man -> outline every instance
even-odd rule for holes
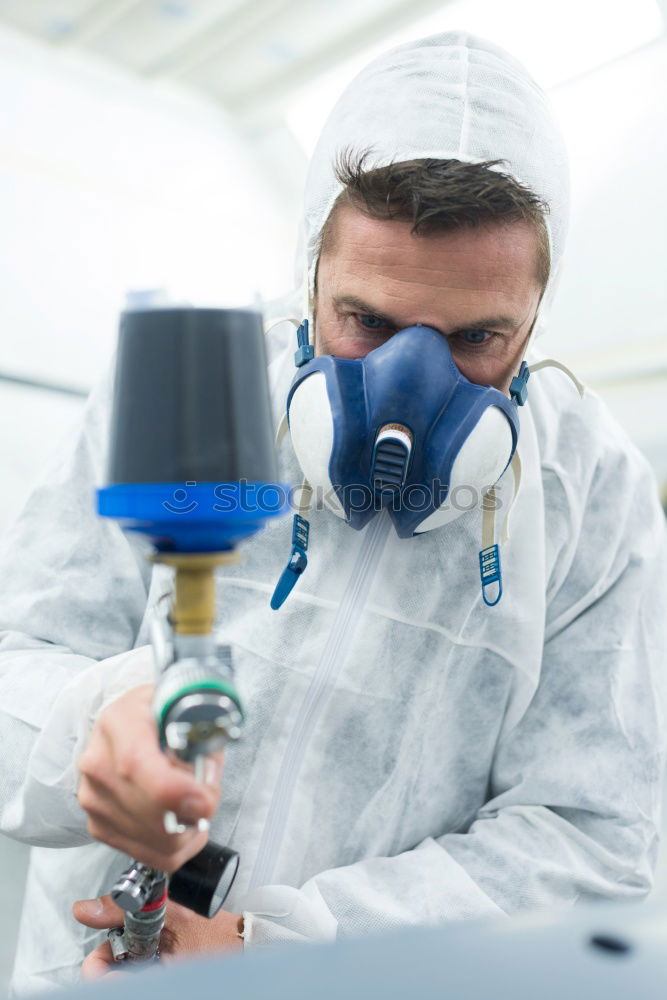
[[[177,955],[268,943],[359,934],[390,927],[505,914],[589,898],[637,898],[649,891],[657,847],[664,736],[661,720],[665,585],[664,530],[651,472],[592,393],[581,398],[561,371],[534,374],[520,420],[521,484],[512,508],[510,538],[503,550],[505,594],[493,609],[482,601],[478,568],[482,515],[479,505],[435,530],[403,540],[380,514],[358,533],[324,506],[311,511],[309,568],[279,613],[269,609],[270,595],[288,552],[290,527],[277,521],[246,545],[242,565],[220,576],[219,632],[231,645],[249,716],[243,739],[226,750],[223,781],[218,761],[205,788],[160,756],[149,716],[151,661],[143,618],[166,585],[156,572],[149,582],[140,548],[93,515],[89,486],[102,478],[108,404],[103,392],[90,405],[83,433],[58,482],[35,493],[11,539],[3,567],[2,728],[12,758],[5,764],[2,829],[35,845],[15,981],[18,989],[71,980],[92,942],[84,925],[103,929],[119,919],[107,900],[69,909],[72,900],[104,894],[130,855],[172,870],[202,846],[205,834],[166,835],[160,818],[167,807],[189,821],[209,817],[212,837],[241,851],[241,867],[224,913],[209,923],[172,906],[163,951]],[[552,298],[566,227],[566,167],[560,140],[542,95],[515,60],[478,39],[452,33],[402,47],[371,64],[345,92],[326,126],[310,168],[306,193],[305,240],[317,353],[359,359],[416,323],[445,336],[455,365],[470,381],[506,391]],[[283,413],[296,347],[283,326],[274,330],[271,381],[276,417]],[[300,481],[301,471],[288,439],[280,453],[285,479]],[[109,950],[102,944],[85,963],[88,975],[108,968]],[[509,471],[498,486],[505,516],[514,485]],[[63,855],[43,848],[80,845]]]

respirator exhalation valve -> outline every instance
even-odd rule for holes
[[[373,488],[376,494],[382,495],[395,493],[403,487],[407,474],[413,443],[413,436],[409,429],[403,424],[385,424],[378,432],[373,451],[371,478]]]

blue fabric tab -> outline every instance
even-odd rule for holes
[[[479,561],[483,600],[487,606],[495,606],[501,598],[502,594],[502,577],[500,561],[500,552],[498,544],[494,544],[483,549],[479,552]],[[487,589],[494,583],[498,583],[498,593],[494,600],[490,600],[487,594]]]
[[[309,532],[309,522],[298,514],[294,514],[292,541],[292,549],[289,560],[278,581],[271,599],[270,605],[273,610],[278,610],[288,597],[300,577],[307,567],[307,552]]]

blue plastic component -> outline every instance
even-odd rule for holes
[[[500,560],[500,552],[498,544],[494,544],[483,549],[479,553],[479,561],[483,600],[487,606],[492,607],[496,605],[500,600],[502,595],[502,578]],[[487,594],[487,588],[495,583],[498,583],[498,593],[494,600],[489,600]]]
[[[307,552],[310,526],[308,520],[295,513],[293,522],[292,543],[292,551],[288,562],[279,579],[270,602],[271,608],[276,611],[281,607],[291,592],[299,578],[305,570],[307,565]]]
[[[201,552],[222,551],[232,548],[236,543],[258,531],[268,519],[286,513],[289,509],[289,484],[252,482],[202,483],[188,481],[165,483],[132,483],[111,485],[97,491],[99,515],[119,520],[124,529],[140,533],[148,537],[159,551]]]
[[[399,537],[410,538],[422,522],[445,502],[449,489],[452,466],[461,446],[488,407],[493,406],[504,413],[513,439],[510,460],[516,448],[520,428],[517,407],[527,400],[528,365],[522,362],[511,399],[495,388],[470,382],[456,367],[446,338],[437,330],[418,324],[395,333],[388,341],[358,360],[326,355],[315,358],[308,342],[308,324],[305,319],[297,331],[298,350],[295,355],[296,370],[287,400],[287,415],[293,395],[302,381],[317,372],[324,375],[335,430],[328,475],[350,526],[361,530],[378,511],[377,499],[388,511]],[[488,606],[497,604],[502,594],[499,550],[496,545],[479,553],[483,599]],[[307,565],[306,551],[294,536],[291,557],[272,595],[271,606],[276,610],[282,605]],[[409,456],[395,444],[375,445],[378,428],[398,422],[409,428],[418,444]],[[498,583],[498,596],[490,601],[486,587]]]
[[[512,455],[520,433],[517,403],[496,388],[472,383],[456,368],[446,336],[427,326],[414,326],[398,332],[361,359],[348,359],[330,355],[319,356],[296,371],[287,399],[287,411],[298,385],[317,372],[323,374],[335,430],[329,464],[329,478],[351,528],[362,529],[379,510],[374,498],[379,495],[400,538],[410,538],[422,522],[446,501],[453,464],[461,446],[490,405],[502,411],[507,420],[512,437]],[[409,428],[417,442],[400,485],[392,489],[375,491],[373,477],[374,444],[378,428],[398,422]]]
[[[299,327],[297,331],[297,337],[298,347],[294,357],[296,367],[299,368],[314,358],[314,346],[309,343],[309,323],[307,319],[304,319]]]
[[[530,370],[526,362],[522,361],[518,375],[513,377],[510,386],[510,397],[520,406],[524,405],[528,396],[527,383],[530,376]]]

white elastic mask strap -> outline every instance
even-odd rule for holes
[[[581,398],[583,398],[585,391],[585,386],[577,378],[569,368],[557,360],[548,358],[539,361],[534,364],[529,364],[529,368],[531,375],[538,370],[549,367],[558,369],[568,376],[576,388]]]
[[[275,439],[276,447],[279,449],[289,429],[287,415],[285,412],[281,417],[278,426]]]
[[[301,322],[290,316],[284,316],[269,321],[264,324],[264,332],[266,336],[274,327],[286,322],[290,322],[297,330]]]
[[[304,518],[310,509],[312,500],[312,488],[305,476],[301,486],[301,497],[296,509],[298,514]],[[280,447],[289,429],[287,415],[283,414],[279,423],[275,440],[277,449]]]
[[[485,494],[482,507],[482,549],[487,549],[495,543],[496,503],[497,499],[495,487],[491,487]],[[509,525],[510,515],[519,491],[521,482],[522,466],[518,450],[516,450],[510,463],[513,475],[513,491],[507,514],[504,520],[500,544],[504,545],[509,537]]]
[[[310,509],[312,500],[312,488],[307,479],[304,477],[301,488],[301,497],[297,507],[297,513],[304,518]],[[279,448],[289,429],[288,421],[286,414],[283,414],[279,423],[276,435],[276,446]]]
[[[503,528],[501,540],[501,545],[505,544],[509,538],[510,534],[509,530],[510,516],[520,488],[522,471],[522,464],[518,450],[515,451],[511,461],[511,465],[513,476],[513,492],[508,511],[503,524]]]
[[[528,362],[528,367],[531,374],[541,369],[548,367],[557,368],[569,377],[582,399],[585,392],[585,387],[568,367],[555,359],[547,358],[532,364]],[[521,361],[525,361],[533,344],[538,326],[536,319],[531,330],[524,349]],[[549,237],[551,241],[551,233]]]
[[[496,497],[495,488],[491,487],[484,495],[482,505],[482,549],[486,549],[494,545],[495,535],[495,525]]]
[[[312,488],[307,479],[304,477],[301,487],[301,491],[299,503],[297,504],[296,511],[300,516],[305,518],[310,511],[312,500]]]

